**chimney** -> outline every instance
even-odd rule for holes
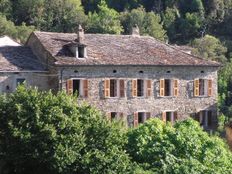
[[[134,36],[140,36],[140,33],[138,25],[134,25],[136,26],[132,27],[132,31],[131,35]]]
[[[82,43],[84,39],[84,31],[81,25],[79,25],[77,33],[77,41],[80,43]]]

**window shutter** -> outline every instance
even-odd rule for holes
[[[208,80],[208,96],[212,96],[212,80],[210,80],[212,79]]]
[[[208,111],[208,122],[207,124],[210,128],[212,125],[212,111]]]
[[[199,79],[195,79],[194,82],[194,96],[199,96]]]
[[[151,115],[150,111],[149,113],[148,111],[146,114],[146,120],[150,119]]]
[[[72,95],[73,93],[73,80],[72,79],[68,79],[66,82],[67,87],[66,85],[67,94],[69,95]]]
[[[106,119],[109,121],[111,121],[111,112],[107,112],[109,113],[106,113]]]
[[[108,79],[107,78],[104,82],[104,91],[105,97],[110,97],[110,80]]]
[[[174,83],[173,88],[174,92],[174,96],[178,96],[178,80],[174,79]]]
[[[124,80],[121,80],[119,81],[120,85],[120,97],[125,97],[125,84]]]
[[[119,115],[119,119],[122,120],[123,120],[124,115],[123,112],[120,112]]]
[[[147,97],[149,97],[153,94],[151,94],[152,90],[152,88],[151,85],[152,87],[151,82],[152,84],[151,80],[147,80]]]
[[[137,127],[138,125],[138,113],[136,113],[138,112],[134,113],[134,127]]]
[[[178,114],[176,110],[174,113],[174,122],[178,120]]]
[[[83,81],[83,95],[84,97],[88,97],[88,80],[86,79],[84,80]]]
[[[132,97],[137,97],[137,80],[132,80]]]
[[[162,119],[165,123],[166,121],[166,112],[163,112],[162,115]]]
[[[162,98],[165,94],[164,93],[165,86],[164,79],[160,79],[160,95]]]

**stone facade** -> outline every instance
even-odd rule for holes
[[[48,77],[48,73],[28,72],[0,72],[0,93],[9,93],[15,91],[15,90],[17,86],[17,79],[25,79],[27,85],[36,87],[40,90],[49,90],[50,88]]]
[[[113,112],[118,112],[123,113],[124,119],[130,122],[129,116],[137,112],[150,112],[152,117],[161,117],[162,112],[169,111],[177,111],[179,120],[184,119],[197,112],[204,110],[212,110],[212,121],[214,126],[210,127],[214,129],[217,122],[217,109],[216,105],[217,101],[217,67],[189,67],[167,66],[163,67],[159,66],[90,66],[81,66],[73,68],[67,67],[60,71],[60,83],[62,83],[62,89],[66,91],[66,81],[69,79],[89,79],[88,88],[88,98],[84,99],[80,98],[79,101],[86,101],[106,113]],[[104,98],[104,79],[125,79],[125,86],[126,96],[122,98],[118,97],[110,98]],[[132,97],[132,79],[149,79],[152,83],[152,95],[149,97]],[[212,95],[209,97],[194,97],[194,79],[198,79],[212,79]],[[169,96],[160,97],[160,79],[178,79],[178,89],[179,93],[177,97]]]

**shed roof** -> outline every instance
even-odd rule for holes
[[[101,34],[85,34],[83,44],[87,45],[87,59],[76,59],[68,49],[67,45],[73,42],[78,36],[74,33],[65,33],[43,32],[36,31],[34,33],[43,46],[55,59],[57,65],[145,65],[168,66],[220,66],[219,62],[205,60],[201,58],[186,53],[179,49],[167,44],[161,42],[151,37],[147,36],[119,35]]]
[[[34,55],[29,47],[23,46],[3,46],[5,47],[0,47],[0,71],[24,71],[45,71],[44,67],[42,65],[35,55]]]

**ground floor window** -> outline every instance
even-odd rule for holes
[[[177,111],[166,111],[162,113],[162,120],[166,122],[170,122],[172,124],[176,123],[174,122],[178,120],[178,118]]]
[[[121,112],[112,112],[108,113],[108,118],[111,122],[115,120],[123,120],[123,113]]]
[[[134,127],[137,127],[139,125],[137,124],[142,124],[143,123],[147,120],[150,119],[151,115],[150,112],[138,112],[134,113]]]
[[[203,110],[201,111],[196,114],[194,119],[200,123],[200,125],[204,127],[205,128],[211,127],[212,125],[212,111],[208,110]]]

